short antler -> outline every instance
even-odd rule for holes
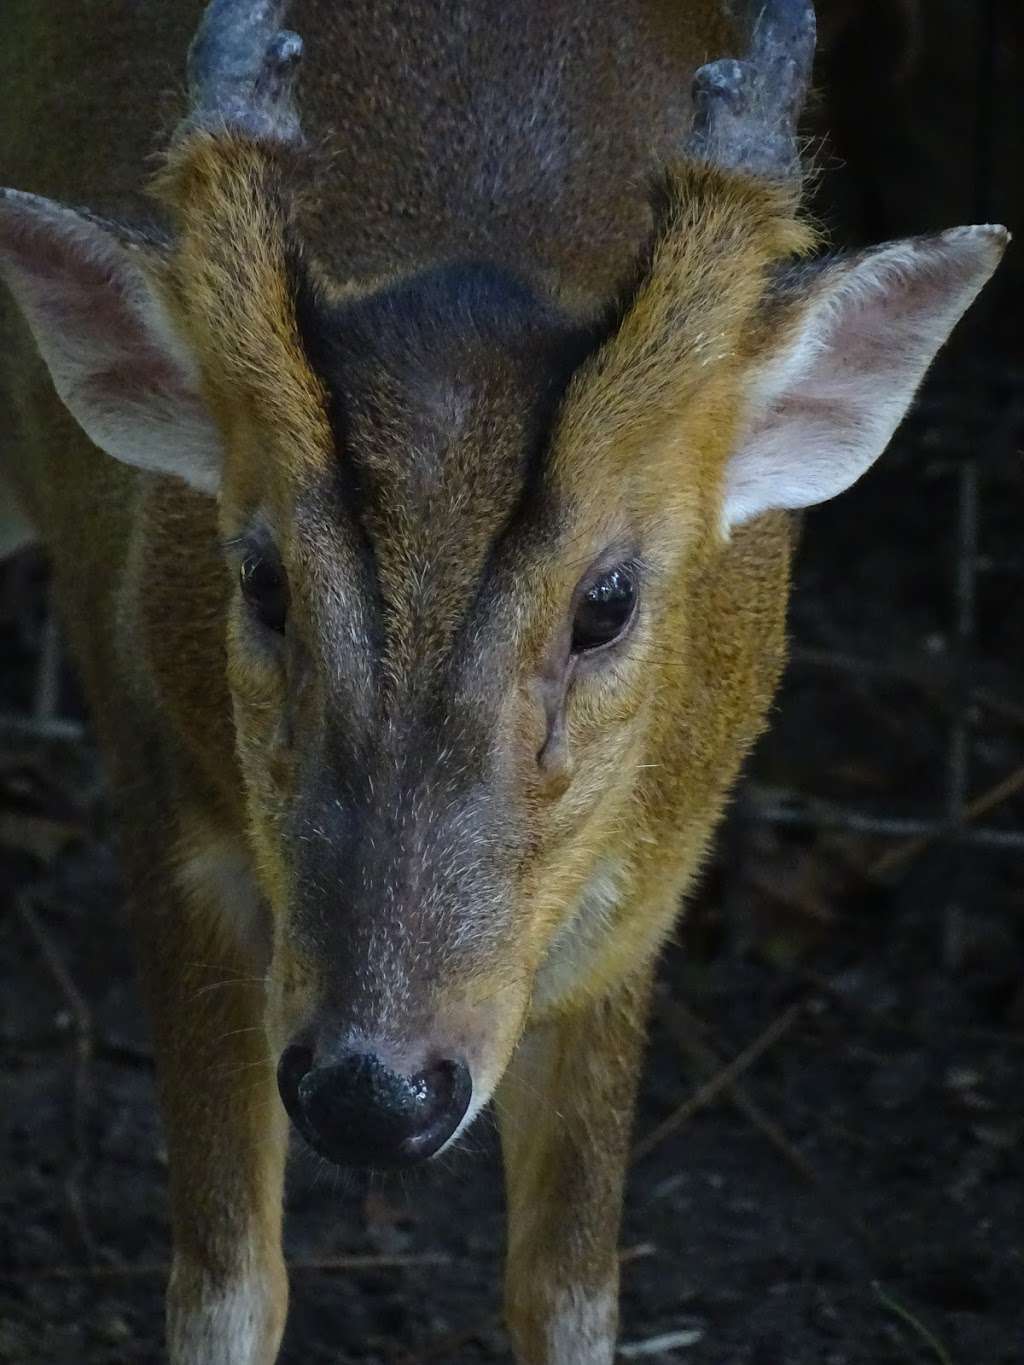
[[[302,37],[281,27],[288,0],[212,0],[207,6],[189,50],[187,67],[190,107],[178,135],[196,129],[233,129],[261,139],[292,142],[301,138],[299,119],[293,102],[294,84],[303,49]]]
[[[747,0],[748,54],[744,60],[720,59],[698,69],[693,84],[694,119],[688,150],[691,155],[722,165],[781,181],[799,176],[800,161],[796,130],[810,78],[815,48],[816,27],[813,0]]]

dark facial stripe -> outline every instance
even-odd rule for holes
[[[555,416],[574,371],[608,334],[607,319],[598,327],[576,326],[515,276],[493,265],[470,263],[438,267],[354,301],[331,304],[318,292],[297,255],[294,276],[297,321],[307,356],[330,396],[330,418],[336,442],[339,513],[359,548],[366,589],[376,607],[382,644],[389,612],[399,610],[388,591],[388,562],[402,553],[414,554],[416,536],[429,546],[433,533],[458,541],[466,570],[472,563],[476,572],[437,595],[460,598],[463,622],[478,603],[500,545],[529,523],[536,529],[547,514],[540,491]]]
[[[311,367],[323,385],[328,397],[328,418],[338,452],[346,447],[346,410],[337,385],[330,382],[330,336],[327,323],[331,310],[316,286],[300,249],[291,243],[286,253],[286,266],[291,282],[298,333]],[[358,464],[340,457],[332,467],[333,489],[329,491],[329,505],[345,516],[350,541],[356,552],[356,560],[361,569],[361,587],[367,607],[365,618],[371,635],[371,656],[379,659],[383,643],[383,605],[375,549],[364,519],[366,493]]]

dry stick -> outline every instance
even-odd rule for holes
[[[913,1330],[922,1341],[932,1349],[941,1365],[953,1365],[952,1359],[944,1345],[925,1325],[922,1321],[886,1292],[876,1283],[873,1287],[877,1298],[891,1312]]]
[[[698,1112],[732,1087],[738,1078],[747,1071],[790,1030],[802,1014],[802,1004],[793,1005],[771,1022],[767,1028],[732,1061],[706,1082],[687,1100],[635,1145],[633,1155],[633,1162],[640,1161],[667,1137],[679,1130]]]
[[[848,1225],[872,1251],[879,1251],[877,1241],[866,1225],[826,1186],[818,1172],[789,1140],[782,1129],[765,1113],[739,1084],[728,1088],[728,1097],[736,1108],[771,1144],[799,1175],[818,1190],[842,1222]],[[675,1042],[705,1069],[715,1071],[722,1066],[722,1059],[714,1049],[699,1039],[700,1021],[682,1004],[667,997],[659,1003],[658,1012]]]
[[[74,1157],[65,1184],[65,1192],[87,1260],[93,1264],[97,1257],[97,1249],[90,1227],[81,1188],[88,1161],[86,1125],[90,1091],[90,1072],[93,1055],[93,1021],[87,1002],[67,969],[48,932],[26,895],[20,895],[16,902],[17,913],[34,941],[46,966],[65,1000],[75,1023],[75,1061],[72,1112],[72,1140]]]
[[[881,879],[915,858],[934,842],[949,833],[949,828],[941,825],[931,831],[914,837],[890,849],[876,860],[868,869],[867,876],[869,880]],[[1024,764],[966,804],[963,810],[962,823],[973,821],[1011,797],[1024,788]]]

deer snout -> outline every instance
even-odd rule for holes
[[[350,1051],[317,1066],[311,1048],[295,1043],[286,1048],[278,1065],[278,1087],[287,1112],[306,1141],[324,1157],[340,1165],[393,1168],[411,1166],[436,1154],[455,1134],[469,1107],[473,1086],[468,1065],[461,1059],[436,1060],[410,1075],[392,1065],[374,1051]]]

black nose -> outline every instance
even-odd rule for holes
[[[381,1167],[406,1167],[433,1156],[456,1131],[469,1106],[472,1084],[468,1067],[462,1061],[440,1061],[410,1078],[389,1068],[375,1055],[349,1054],[336,1064],[313,1067],[311,1050],[294,1044],[284,1050],[278,1068],[278,1085],[286,1110],[305,1139],[325,1158],[342,1165]]]

